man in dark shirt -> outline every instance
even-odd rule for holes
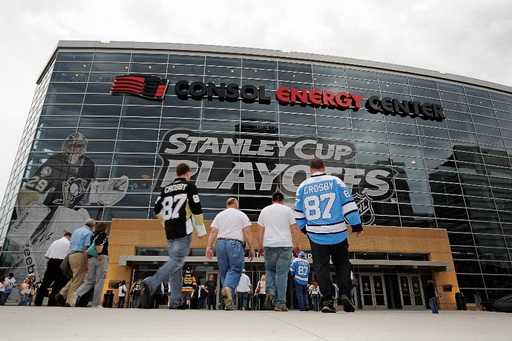
[[[176,168],[177,178],[171,183],[163,188],[160,196],[157,200],[154,211],[164,223],[168,251],[170,260],[158,269],[156,274],[143,280],[140,298],[142,307],[146,309],[150,308],[150,298],[164,280],[169,279],[171,288],[172,299],[170,309],[185,308],[181,301],[182,284],[181,270],[189,253],[192,239],[192,232],[195,228],[200,239],[206,234],[198,191],[195,185],[189,182],[191,175],[190,167],[186,163],[181,163]]]
[[[214,274],[210,274],[209,277],[208,281],[206,281],[205,285],[207,292],[207,301],[208,309],[209,311],[211,306],[215,311],[216,309],[216,300],[217,282],[214,278]]]

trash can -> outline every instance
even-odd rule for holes
[[[107,290],[103,298],[103,307],[106,308],[111,308],[113,307],[114,295],[113,290]]]
[[[463,311],[467,310],[466,301],[465,303],[465,298],[462,292],[457,292],[455,295],[456,304],[457,310],[459,310]]]

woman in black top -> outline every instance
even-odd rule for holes
[[[436,299],[437,296],[435,286],[433,280],[428,280],[425,289],[425,293],[428,300],[431,309],[433,314],[438,314],[438,309]]]

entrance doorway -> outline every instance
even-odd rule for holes
[[[387,302],[386,291],[384,283],[384,275],[377,273],[361,273],[359,277],[360,279],[360,285],[361,301],[363,309],[388,309]]]
[[[423,291],[420,276],[416,275],[399,275],[398,277],[400,290],[400,294],[402,306],[403,309],[425,309],[425,303],[423,295]]]

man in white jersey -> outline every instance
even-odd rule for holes
[[[254,257],[253,242],[251,228],[251,223],[246,214],[239,210],[238,200],[235,198],[229,198],[226,203],[227,208],[221,212],[216,216],[211,224],[211,230],[206,251],[206,256],[209,260],[213,258],[213,245],[216,241],[216,253],[220,274],[222,287],[221,292],[224,302],[225,310],[233,310],[233,296],[236,288],[240,280],[241,274],[245,266],[244,258],[245,252],[243,241],[244,235],[249,248],[249,252],[248,257],[251,262]]]
[[[341,179],[331,175],[327,175],[323,160],[316,158],[310,162],[310,169],[311,177],[305,180],[299,187],[296,194],[295,210],[297,223],[302,231],[307,234],[310,241],[313,263],[322,294],[322,313],[335,313],[333,287],[330,275],[330,262],[331,258],[334,266],[342,304],[345,312],[354,312],[355,308],[350,299],[351,279],[350,280],[351,266],[349,259],[348,231],[345,220],[351,225],[353,233],[357,233],[357,238],[363,231],[358,208],[349,190]]]
[[[272,204],[264,208],[259,215],[258,224],[258,232],[259,254],[265,257],[266,281],[266,297],[264,308],[268,310],[272,309],[272,301],[275,297],[274,303],[274,311],[287,311],[286,300],[286,295],[288,271],[291,261],[293,245],[297,255],[300,251],[300,233],[294,217],[294,213],[289,207],[284,205],[284,195],[276,191],[272,196]]]

